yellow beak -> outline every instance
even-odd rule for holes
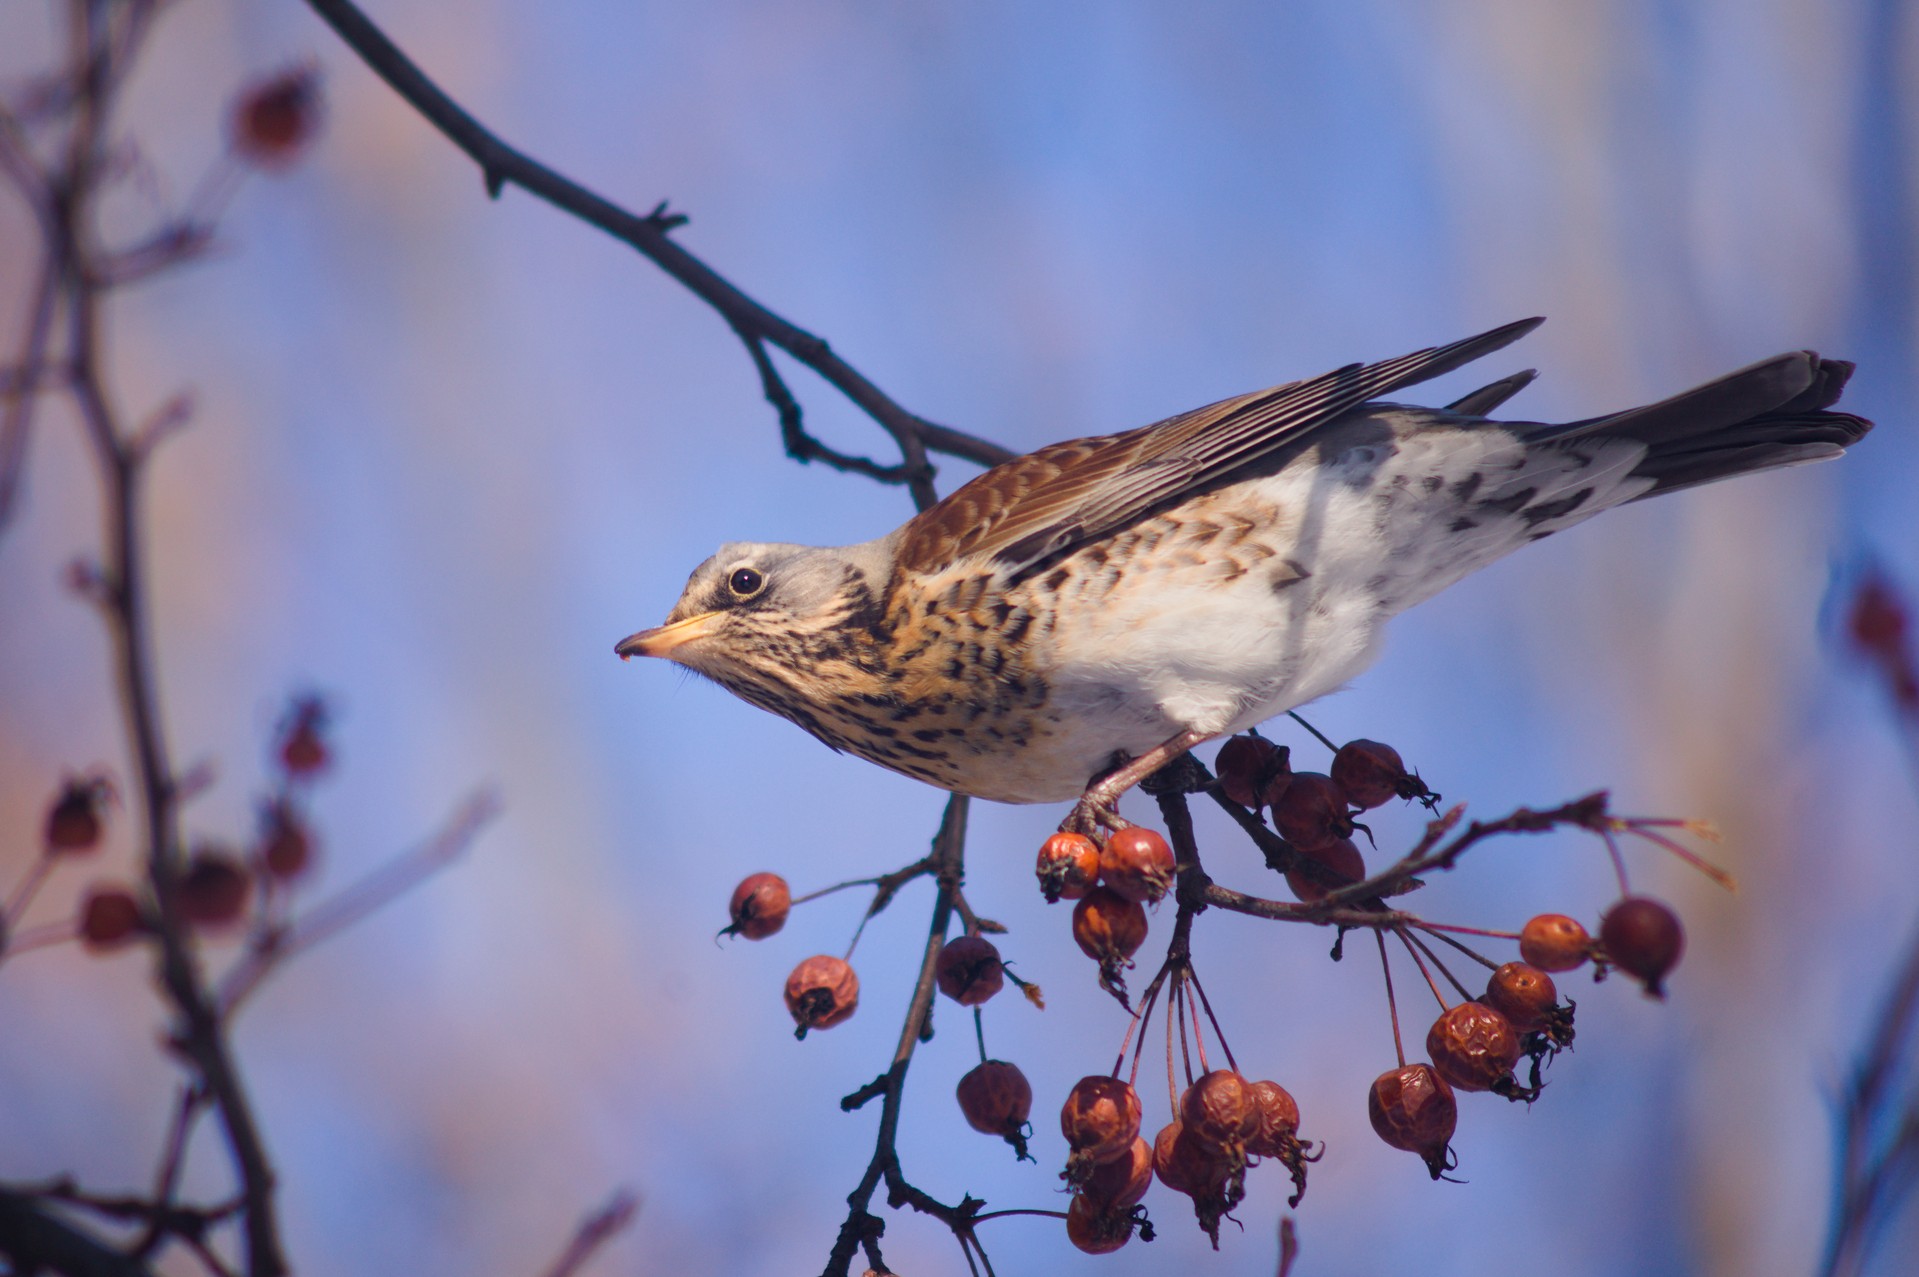
[[[670,624],[639,632],[616,644],[615,653],[624,660],[636,655],[668,658],[682,645],[707,636],[716,630],[726,616],[723,612],[715,611],[693,616]]]

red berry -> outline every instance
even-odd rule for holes
[[[1128,1208],[1138,1203],[1144,1196],[1153,1178],[1154,1162],[1153,1147],[1141,1136],[1135,1139],[1125,1154],[1096,1165],[1079,1192],[1092,1203],[1107,1208]]]
[[[1000,956],[995,946],[981,936],[964,935],[947,942],[936,958],[936,979],[940,991],[963,1006],[978,1006],[993,997],[1004,985],[1004,971]]]
[[[1149,927],[1142,905],[1106,888],[1097,888],[1079,901],[1073,914],[1073,934],[1082,951],[1098,962],[1119,964],[1129,960],[1144,942]]]
[[[297,68],[280,73],[245,89],[235,104],[231,126],[234,148],[251,162],[269,168],[281,168],[293,162],[318,130],[319,117],[318,75],[310,68]]]
[[[1483,1002],[1504,1016],[1518,1033],[1528,1033],[1543,1027],[1557,1002],[1556,988],[1550,976],[1538,968],[1522,962],[1510,962],[1500,966],[1491,976]]]
[[[1860,582],[1852,598],[1846,621],[1849,636],[1854,645],[1867,654],[1882,660],[1902,660],[1909,626],[1908,609],[1898,590],[1884,577],[1876,573]]]
[[[1061,1109],[1061,1130],[1072,1150],[1065,1174],[1070,1184],[1083,1184],[1096,1165],[1127,1155],[1139,1133],[1141,1106],[1138,1095],[1130,1085],[1109,1075],[1091,1075],[1080,1080],[1073,1088]]]
[[[1521,1053],[1518,1036],[1503,1015],[1483,1003],[1468,1001],[1457,1004],[1440,1015],[1429,1031],[1426,1045],[1436,1071],[1454,1087],[1468,1091],[1486,1091],[1509,1079]]]
[[[1100,866],[1100,849],[1090,838],[1074,833],[1056,833],[1047,839],[1038,853],[1036,871],[1044,898],[1051,904],[1061,899],[1078,900],[1097,885]]]
[[[238,858],[216,848],[202,848],[193,854],[176,884],[175,901],[180,916],[189,926],[217,929],[238,922],[245,914],[251,884],[248,873]]]
[[[1083,1194],[1078,1194],[1070,1202],[1066,1218],[1067,1234],[1073,1245],[1085,1253],[1096,1255],[1110,1253],[1124,1246],[1131,1236],[1134,1224],[1130,1208],[1110,1208],[1099,1205]]]
[[[1192,1137],[1215,1148],[1227,1149],[1239,1146],[1258,1130],[1259,1114],[1248,1082],[1238,1073],[1228,1070],[1215,1070],[1199,1078],[1181,1097],[1179,1117],[1182,1125]]]
[[[1663,980],[1678,962],[1684,950],[1684,936],[1679,920],[1670,908],[1655,900],[1645,897],[1625,897],[1608,910],[1601,923],[1600,938],[1607,959],[1641,981],[1650,996],[1664,997]]]
[[[1176,869],[1174,854],[1163,836],[1150,829],[1134,826],[1114,832],[1100,851],[1100,871],[1104,885],[1130,900],[1151,904],[1163,898],[1172,885]]]
[[[1389,1070],[1376,1078],[1369,1092],[1369,1116],[1376,1133],[1391,1147],[1416,1153],[1423,1158],[1435,1180],[1451,1167],[1449,1143],[1456,1126],[1457,1110],[1452,1088],[1429,1064],[1420,1063]]]
[[[786,1005],[796,1024],[796,1037],[803,1039],[809,1030],[830,1028],[848,1019],[857,1008],[859,984],[857,976],[846,960],[828,955],[815,955],[800,962],[787,978],[784,994]]]
[[[260,864],[270,876],[283,880],[295,878],[305,872],[312,860],[312,837],[304,821],[290,805],[283,801],[275,801],[264,807],[262,814],[260,843],[256,854]]]
[[[1316,903],[1336,889],[1336,885],[1321,878],[1310,866],[1318,866],[1334,877],[1339,887],[1365,879],[1366,871],[1362,854],[1354,841],[1347,837],[1324,847],[1309,849],[1295,846],[1302,858],[1311,864],[1298,866],[1285,873],[1286,881],[1298,900],[1305,903]]]
[[[327,718],[326,704],[317,697],[302,697],[294,701],[283,724],[279,746],[280,761],[290,776],[300,779],[310,778],[326,768],[330,760],[324,734]]]
[[[1525,962],[1546,972],[1561,972],[1575,969],[1587,962],[1590,952],[1590,938],[1582,924],[1570,917],[1558,914],[1542,914],[1530,919],[1521,931],[1520,954]]]
[[[1154,1167],[1159,1180],[1174,1191],[1196,1198],[1214,1191],[1230,1174],[1230,1164],[1220,1150],[1188,1134],[1180,1121],[1176,1120],[1159,1130],[1154,1142]]]
[[[989,1060],[977,1066],[961,1078],[956,1093],[961,1110],[969,1125],[979,1132],[1000,1136],[1013,1146],[1020,1157],[1026,1157],[1025,1133],[1031,1109],[1032,1093],[1030,1085],[1019,1068],[1009,1062]]]
[[[1246,1151],[1254,1156],[1278,1158],[1297,1148],[1297,1133],[1300,1119],[1296,1101],[1284,1087],[1274,1081],[1262,1080],[1251,1084],[1250,1091],[1257,1119],[1255,1131],[1246,1139]]]
[[[50,852],[61,853],[85,852],[96,847],[101,835],[101,807],[111,790],[102,778],[68,780],[48,811],[44,833],[45,845]]]
[[[1383,743],[1361,739],[1349,742],[1337,751],[1330,768],[1331,778],[1340,788],[1351,805],[1363,811],[1378,807],[1400,794],[1402,784],[1410,778],[1397,751]]]
[[[777,933],[782,929],[790,911],[791,897],[787,881],[777,874],[762,872],[749,875],[736,886],[729,903],[730,925],[721,931],[720,935],[738,935],[751,940],[763,939]]]
[[[1223,793],[1233,801],[1250,808],[1262,804],[1261,794],[1267,783],[1288,770],[1289,751],[1262,737],[1245,735],[1231,737],[1220,748],[1215,760],[1215,770]]]
[[[83,946],[94,952],[102,952],[118,948],[131,941],[143,927],[142,909],[131,893],[120,887],[96,887],[91,890],[83,902],[80,917],[79,933]]]
[[[1319,773],[1295,772],[1272,804],[1272,821],[1280,836],[1303,850],[1323,848],[1350,836],[1353,830],[1344,792],[1330,777]]]

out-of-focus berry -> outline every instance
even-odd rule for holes
[[[133,940],[144,927],[141,909],[134,896],[122,887],[106,886],[90,889],[81,907],[79,922],[79,936],[84,947],[93,952],[104,952],[121,947]]]
[[[1261,1080],[1251,1084],[1250,1090],[1256,1117],[1256,1127],[1246,1141],[1246,1151],[1254,1156],[1276,1158],[1286,1156],[1289,1150],[1297,1151],[1297,1135],[1300,1119],[1296,1101],[1286,1089],[1275,1081]]]
[[[1081,899],[1075,907],[1073,918],[1074,939],[1088,956],[1102,963],[1124,963],[1137,951],[1146,938],[1148,925],[1143,906],[1105,887],[1097,888]]]
[[[304,820],[291,805],[283,801],[274,801],[263,807],[258,859],[267,874],[282,881],[296,878],[306,871],[312,861],[312,836]]]
[[[989,1059],[962,1076],[956,1092],[961,1110],[969,1125],[979,1132],[1000,1136],[1012,1145],[1020,1158],[1027,1157],[1025,1137],[1031,1110],[1032,1094],[1030,1085],[1016,1064]]]
[[[1344,791],[1327,775],[1309,772],[1294,772],[1272,806],[1273,824],[1280,836],[1303,850],[1324,848],[1350,836],[1354,828],[1348,812]]]
[[[192,927],[219,929],[240,921],[246,912],[251,883],[247,870],[237,857],[219,848],[203,847],[192,855],[176,883],[175,900],[180,917]]]
[[[1175,857],[1166,839],[1153,830],[1132,825],[1113,833],[1101,850],[1099,859],[1101,878],[1106,886],[1130,900],[1151,904],[1163,898],[1172,885],[1176,869]]]
[[[1087,894],[1097,884],[1100,867],[1100,849],[1091,839],[1077,833],[1056,833],[1047,839],[1038,853],[1036,871],[1042,892],[1049,904],[1061,899],[1076,900]]]
[[[1181,1097],[1179,1117],[1183,1127],[1191,1136],[1212,1147],[1224,1149],[1243,1145],[1246,1139],[1257,1131],[1259,1118],[1249,1084],[1239,1073],[1229,1070],[1215,1070],[1199,1078]]]
[[[736,886],[729,903],[730,925],[721,931],[721,935],[738,935],[750,940],[764,939],[780,931],[786,922],[791,906],[791,894],[786,880],[777,874],[761,872],[749,875]]]
[[[317,72],[310,68],[294,68],[279,73],[245,88],[234,104],[231,126],[233,144],[237,152],[253,164],[272,169],[284,168],[296,161],[318,130],[321,105]]]
[[[1504,1016],[1516,1032],[1523,1034],[1543,1028],[1557,1002],[1556,986],[1548,974],[1536,967],[1523,962],[1510,962],[1502,965],[1491,975],[1483,1002]]]
[[[829,955],[815,955],[800,962],[787,978],[784,993],[785,1003],[797,1026],[795,1036],[803,1039],[809,1030],[830,1028],[848,1019],[857,1008],[859,983],[853,968],[843,959]]]
[[[1853,595],[1846,618],[1847,633],[1852,643],[1864,653],[1882,661],[1903,659],[1910,622],[1906,602],[1897,589],[1882,575],[1875,572],[1859,583]]]
[[[1289,750],[1262,737],[1243,735],[1230,738],[1221,746],[1215,760],[1215,769],[1222,791],[1229,798],[1243,806],[1251,808],[1262,804],[1261,793],[1272,779],[1287,772],[1289,764]]]
[[[1523,961],[1543,971],[1555,973],[1576,969],[1585,963],[1590,955],[1591,940],[1584,926],[1574,919],[1560,914],[1542,914],[1532,918],[1521,928],[1520,951]]]
[[[1607,959],[1639,980],[1650,996],[1664,998],[1663,980],[1678,962],[1684,950],[1684,936],[1679,920],[1672,910],[1661,902],[1645,897],[1626,897],[1615,904],[1601,920],[1600,941]]]
[[[327,710],[324,702],[317,697],[303,697],[294,702],[283,725],[278,751],[281,763],[290,777],[307,780],[322,771],[329,765],[330,756],[325,737]]]
[[[45,844],[49,852],[69,854],[90,851],[98,845],[102,828],[101,815],[103,806],[111,791],[104,778],[68,779],[47,813],[44,835]]]
[[[1434,1067],[1451,1086],[1468,1091],[1487,1091],[1508,1080],[1520,1054],[1520,1044],[1511,1024],[1498,1012],[1483,1003],[1468,1001],[1457,1004],[1441,1014],[1430,1028],[1426,1045]]]
[[[946,943],[936,958],[936,981],[941,992],[964,1006],[977,1006],[990,999],[1003,987],[1005,972],[996,946],[982,936],[964,935]]]
[[[1308,848],[1295,846],[1301,856],[1328,871],[1339,879],[1342,886],[1365,879],[1366,871],[1362,853],[1352,838],[1345,838],[1322,847]],[[1304,903],[1315,903],[1337,889],[1334,885],[1322,880],[1308,867],[1298,866],[1286,872],[1286,881],[1298,900]]]
[[[1061,1109],[1061,1129],[1071,1149],[1064,1178],[1075,1186],[1083,1184],[1097,1165],[1128,1154],[1139,1133],[1141,1106],[1138,1095],[1130,1085],[1110,1075],[1091,1075],[1080,1080],[1073,1088]]]
[[[1069,1239],[1075,1247],[1088,1254],[1106,1254],[1121,1248],[1130,1239],[1134,1225],[1130,1208],[1107,1208],[1095,1202],[1082,1193],[1074,1196],[1067,1211],[1066,1226]]]
[[[1349,742],[1337,751],[1330,768],[1330,775],[1352,806],[1365,811],[1378,807],[1402,793],[1402,785],[1410,778],[1397,751],[1383,743],[1362,739]]]
[[[1449,1143],[1456,1127],[1457,1109],[1452,1087],[1428,1064],[1419,1063],[1389,1070],[1376,1078],[1369,1092],[1369,1117],[1376,1132],[1389,1146],[1420,1155],[1435,1180],[1451,1167]]]
[[[1094,1169],[1080,1189],[1081,1194],[1094,1204],[1108,1208],[1128,1208],[1138,1203],[1144,1196],[1152,1181],[1154,1168],[1153,1148],[1142,1136],[1135,1139],[1126,1154],[1095,1165]]]

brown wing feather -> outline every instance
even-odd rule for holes
[[[1366,401],[1451,370],[1511,343],[1544,321],[1530,318],[1442,347],[1423,350],[1371,365],[1352,365],[1320,376],[1221,401],[1133,431],[1054,444],[989,470],[911,520],[902,530],[897,563],[906,571],[930,571],[962,559],[991,558],[1017,571],[1121,526],[1151,510],[1311,432]]]

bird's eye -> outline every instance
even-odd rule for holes
[[[729,587],[734,594],[742,598],[750,597],[763,589],[764,579],[761,573],[749,567],[742,567],[734,571],[729,578]]]

